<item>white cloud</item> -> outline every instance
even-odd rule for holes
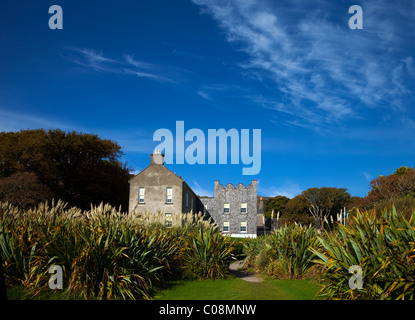
[[[301,188],[295,183],[291,181],[286,181],[283,185],[279,186],[275,187],[277,186],[262,187],[261,184],[258,184],[258,194],[267,197],[284,196],[290,198],[290,199],[298,195],[302,192]]]
[[[369,108],[385,108],[400,112],[405,109],[403,96],[413,92],[401,78],[414,75],[413,58],[400,52],[402,36],[397,24],[400,20],[399,14],[406,18],[405,2],[399,2],[398,18],[392,14],[395,5],[377,1],[365,3],[365,30],[354,32],[348,28],[346,10],[344,25],[335,19],[328,19],[321,8],[327,8],[333,5],[331,1],[325,0],[314,1],[308,5],[298,1],[287,2],[283,1],[275,2],[262,0],[238,1],[202,0],[193,0],[194,3],[202,7],[202,12],[210,14],[224,31],[228,41],[235,45],[236,49],[246,52],[250,58],[239,65],[244,71],[253,73],[259,80],[267,78],[273,80],[279,93],[268,99],[267,108],[290,114],[293,119],[287,120],[286,124],[313,128],[317,130],[344,120],[359,118],[357,105]],[[414,26],[414,23],[408,20],[406,26]],[[259,101],[256,96],[251,102]]]
[[[367,182],[369,182],[373,180],[373,179],[369,173],[365,172],[364,171],[364,176]]]
[[[112,59],[105,57],[103,53],[95,50],[84,48],[71,47],[65,50],[62,55],[68,60],[74,63],[97,72],[122,75],[133,75],[142,78],[146,78],[161,82],[175,82],[170,78],[165,75],[170,71],[167,67],[149,63],[135,59],[133,55],[124,54],[121,59]]]
[[[212,197],[213,195],[213,194],[212,190],[207,190],[201,187],[197,182],[198,181],[193,180],[192,190],[199,196],[205,196]]]

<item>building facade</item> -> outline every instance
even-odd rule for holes
[[[140,212],[151,212],[164,214],[168,220],[170,214],[182,213],[197,212],[201,210],[200,203],[200,199],[198,205],[198,197],[182,178],[171,171],[164,166],[164,155],[159,153],[153,153],[151,157],[150,165],[132,178],[129,182],[130,186],[129,205],[129,212],[135,211]]]
[[[228,234],[232,236],[243,237],[256,237],[257,233],[257,180],[253,180],[247,187],[240,182],[236,187],[229,183],[225,187],[220,184],[219,180],[215,180],[214,185],[214,197],[201,197],[200,199],[204,206],[204,212],[209,214],[220,228],[223,234]]]
[[[150,165],[133,177],[130,181],[129,212],[158,212],[165,215],[167,222],[174,214],[181,213],[187,213],[191,212],[196,213],[203,212],[206,218],[210,217],[217,225],[224,234],[236,237],[256,237],[257,233],[257,221],[262,220],[257,217],[258,212],[257,203],[257,180],[253,180],[247,187],[241,183],[234,187],[231,183],[224,186],[220,184],[219,180],[214,181],[214,197],[198,197],[182,178],[171,171],[164,166],[164,155],[159,152],[155,152],[151,157]]]

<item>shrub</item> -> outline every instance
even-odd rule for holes
[[[374,210],[362,212],[358,211],[356,215],[350,218],[345,226],[341,225],[331,233],[318,238],[322,247],[310,249],[317,255],[316,263],[324,266],[323,283],[320,295],[329,299],[414,299],[415,279],[415,212],[408,220],[394,208],[390,210],[384,210],[378,219]],[[351,289],[348,284],[351,274],[347,272],[352,265],[357,265],[361,267],[363,272],[363,289]]]
[[[228,237],[222,235],[217,228],[207,228],[203,226],[199,226],[197,230],[188,238],[189,242],[185,250],[185,270],[190,273],[191,276],[200,279],[211,279],[222,278],[229,272],[229,265],[233,257],[232,253],[233,249],[232,244],[232,240]]]
[[[248,266],[252,266],[261,272],[281,278],[298,278],[305,277],[314,265],[312,261],[314,254],[308,247],[317,247],[319,244],[317,240],[316,232],[315,228],[303,226],[299,224],[293,225],[286,225],[275,231],[271,235],[258,238],[253,241],[247,247],[247,254]]]
[[[232,249],[229,239],[223,237],[200,215],[175,215],[172,228],[165,226],[163,215],[150,213],[146,214],[126,214],[109,205],[96,206],[87,211],[76,208],[67,208],[67,204],[59,201],[51,204],[43,203],[32,209],[25,211],[8,204],[0,203],[0,253],[4,263],[5,275],[8,287],[23,286],[29,290],[33,296],[38,294],[43,290],[48,290],[49,267],[54,264],[61,266],[64,274],[64,286],[67,291],[79,294],[86,298],[96,297],[100,299],[148,299],[155,283],[161,281],[166,274],[180,273],[189,268],[197,278],[215,278],[224,275],[229,263]]]

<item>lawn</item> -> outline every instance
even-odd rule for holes
[[[227,279],[213,280],[174,280],[166,282],[163,289],[157,290],[153,295],[153,300],[311,300],[316,299],[316,295],[320,287],[310,280],[288,280],[266,279],[260,283],[247,282],[231,275]],[[66,292],[46,291],[34,298],[37,300],[80,300],[84,299],[80,295],[70,294]],[[12,300],[31,299],[28,295],[28,291],[20,287],[8,289],[8,299]]]
[[[216,280],[201,280],[173,281],[168,283],[168,287],[155,293],[153,300],[311,300],[316,299],[316,295],[320,287],[309,280],[289,280],[267,279],[259,283],[247,282],[235,277],[230,277],[226,279]]]
[[[7,290],[7,296],[8,300],[85,300],[81,295],[77,294],[70,293],[66,291],[58,290],[47,290],[38,294],[37,296],[33,297],[31,296],[30,291],[22,287],[15,287]]]

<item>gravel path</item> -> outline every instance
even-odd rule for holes
[[[248,273],[244,271],[239,270],[237,270],[243,266],[243,262],[244,261],[240,260],[230,264],[229,268],[232,273],[236,276],[240,278],[245,281],[252,282],[260,282],[264,280],[259,276],[255,274],[251,273]]]

